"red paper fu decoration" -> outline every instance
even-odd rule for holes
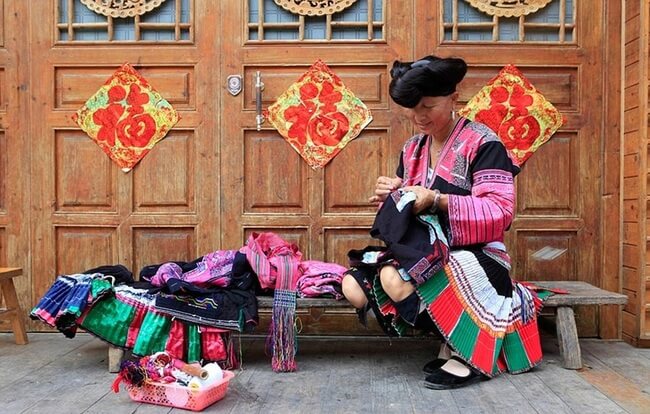
[[[126,172],[130,171],[167,133],[178,121],[180,117],[171,104],[152,88],[144,78],[129,64],[125,64],[113,74],[99,90],[73,115],[73,119],[88,136],[96,142],[104,152]]]
[[[322,168],[332,159],[371,122],[372,118],[370,111],[362,101],[356,97],[322,61],[318,60],[315,64],[282,94],[266,111],[266,115],[270,122],[289,143],[307,162],[313,169]]]
[[[468,118],[486,125],[496,132],[504,144],[515,164],[520,166],[561,127],[564,122],[564,118],[560,113],[524,76],[514,65],[507,65],[461,109],[458,113]]]

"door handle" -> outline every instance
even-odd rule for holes
[[[264,89],[264,84],[261,79],[261,74],[258,70],[255,75],[256,104],[256,125],[257,131],[261,131],[261,127],[265,120],[264,116],[262,113],[262,92]]]

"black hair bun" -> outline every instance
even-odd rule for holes
[[[411,62],[395,61],[390,72],[392,78],[389,88],[389,92],[393,100],[399,105],[411,108],[416,106],[423,96],[446,96],[456,91],[457,84],[461,82],[467,71],[467,63],[461,58],[445,58],[429,55],[417,61]]]

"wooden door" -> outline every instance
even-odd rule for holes
[[[538,10],[533,10],[524,2],[510,2],[501,6],[497,2],[449,0],[438,2],[419,0],[416,7],[417,25],[421,30],[417,32],[416,49],[418,55],[434,52],[441,55],[457,55],[466,59],[470,67],[466,77],[460,88],[462,106],[506,64],[514,64],[566,117],[567,122],[524,166],[516,181],[517,193],[516,219],[506,238],[513,261],[513,277],[522,280],[581,280],[618,291],[616,274],[603,275],[603,267],[618,272],[618,235],[609,233],[606,242],[602,240],[601,227],[617,231],[616,212],[608,219],[603,218],[602,200],[616,201],[604,193],[613,189],[601,183],[619,178],[616,169],[605,170],[603,148],[618,148],[618,131],[616,127],[604,125],[603,119],[617,119],[618,107],[605,105],[603,90],[612,91],[610,98],[616,102],[616,80],[620,78],[616,55],[621,40],[616,16],[620,16],[620,3],[605,1],[553,1]],[[582,335],[593,336],[598,334],[597,308],[580,310],[577,320]],[[616,336],[616,310],[602,331],[605,335]],[[513,3],[528,9],[528,13],[519,17],[502,17],[506,10],[513,15]],[[545,247],[555,249],[550,256],[535,254]],[[614,83],[613,87],[603,83],[608,79]],[[483,4],[483,11],[471,5]]]
[[[316,16],[306,16],[284,9],[273,1],[246,0],[239,2],[221,2],[223,10],[221,67],[224,76],[241,75],[244,85],[242,93],[236,96],[223,94],[221,194],[222,206],[222,245],[235,248],[243,245],[251,232],[273,232],[298,246],[305,258],[347,264],[348,249],[364,247],[372,241],[368,233],[374,218],[375,208],[367,203],[377,176],[394,173],[401,142],[409,135],[410,126],[391,112],[394,108],[387,91],[389,69],[395,57],[411,55],[412,5],[403,1],[399,8],[389,1],[358,0],[346,9],[329,16],[325,7],[316,11]],[[267,108],[318,59],[323,60],[372,111],[373,121],[323,169],[313,170],[268,122],[256,129],[256,96],[254,76],[259,71],[264,85],[262,107]],[[321,320],[320,311],[312,318],[302,315],[303,325],[320,332],[335,332],[346,325],[358,333],[357,321],[351,319],[331,326]],[[308,9],[311,2],[301,2]]]
[[[7,0],[0,0],[0,7],[0,266],[23,267],[24,275],[14,281],[19,292],[19,298],[22,309],[28,309],[31,304],[30,288],[30,270],[28,246],[29,240],[29,218],[28,212],[29,189],[28,171],[30,159],[26,118],[28,114],[28,97],[29,93],[27,72],[28,66],[21,55],[26,46],[22,28],[27,20],[26,3]]]
[[[33,225],[32,258],[33,262],[34,296],[39,299],[58,275],[76,273],[104,264],[123,264],[135,273],[145,265],[173,260],[187,261],[219,248],[219,202],[216,180],[218,173],[218,135],[216,127],[220,118],[217,104],[219,76],[213,65],[220,43],[216,31],[218,15],[214,2],[181,0],[164,2],[156,9],[136,17],[115,18],[102,15],[76,1],[30,1],[32,85],[31,148],[31,185]],[[180,112],[181,120],[130,173],[123,173],[71,119],[72,114],[125,62],[133,64],[152,86]],[[115,2],[114,6],[119,7],[128,3]]]
[[[413,59],[429,53],[462,56],[471,67],[460,89],[465,102],[506,63],[514,63],[566,116],[568,122],[526,165],[517,180],[517,217],[508,237],[516,278],[584,280],[617,291],[618,242],[616,218],[618,170],[617,81],[620,77],[620,4],[603,0],[580,4],[575,0],[552,0],[548,5],[521,18],[494,18],[476,9],[467,0],[414,1],[361,0],[333,3],[348,6],[330,15],[323,8],[303,16],[289,4],[308,6],[327,2],[170,0],[139,17],[113,18],[100,15],[77,0],[0,1],[4,25],[0,37],[0,262],[30,267],[31,284],[18,287],[35,304],[58,274],[75,273],[98,265],[122,263],[136,273],[143,265],[172,260],[189,260],[213,250],[240,248],[251,232],[271,231],[298,245],[305,258],[345,263],[347,250],[371,243],[368,233],[376,211],[367,202],[377,176],[394,173],[400,148],[413,129],[388,96],[389,69],[394,59]],[[321,58],[370,109],[374,120],[323,169],[313,170],[267,122],[257,131],[254,76],[259,70],[264,86],[262,108],[270,104],[315,61]],[[123,62],[131,62],[181,114],[181,121],[130,173],[124,173],[71,121],[71,116]],[[324,322],[317,310],[302,321],[318,332],[358,331],[358,325],[348,310],[341,322]],[[592,309],[579,312],[580,331],[587,336],[598,332],[598,314]],[[548,245],[563,253],[546,262],[536,261],[534,253]],[[226,83],[228,75],[242,76],[243,92],[230,95]],[[31,37],[10,35],[18,32],[29,20]],[[611,324],[601,324],[600,332],[613,337]],[[616,311],[600,315],[601,320],[618,317]],[[29,108],[27,116],[17,109]]]

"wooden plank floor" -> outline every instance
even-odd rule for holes
[[[308,339],[301,337],[299,341],[298,372],[279,374],[272,372],[269,359],[263,352],[263,339],[247,338],[242,341],[243,370],[237,371],[225,399],[205,409],[206,413],[442,413],[650,413],[650,349],[637,349],[625,343],[585,339],[582,344],[585,367],[579,371],[564,370],[561,366],[554,337],[544,336],[545,361],[533,371],[519,375],[504,375],[467,388],[449,391],[434,391],[422,387],[421,366],[430,358],[438,343],[434,340],[410,339],[389,341],[385,339]],[[124,389],[116,394],[109,389],[115,376],[107,371],[107,345],[84,333],[70,340],[57,333],[29,333],[29,345],[15,345],[11,334],[0,333],[0,412],[4,414],[23,413],[180,413],[188,411],[132,402]]]

